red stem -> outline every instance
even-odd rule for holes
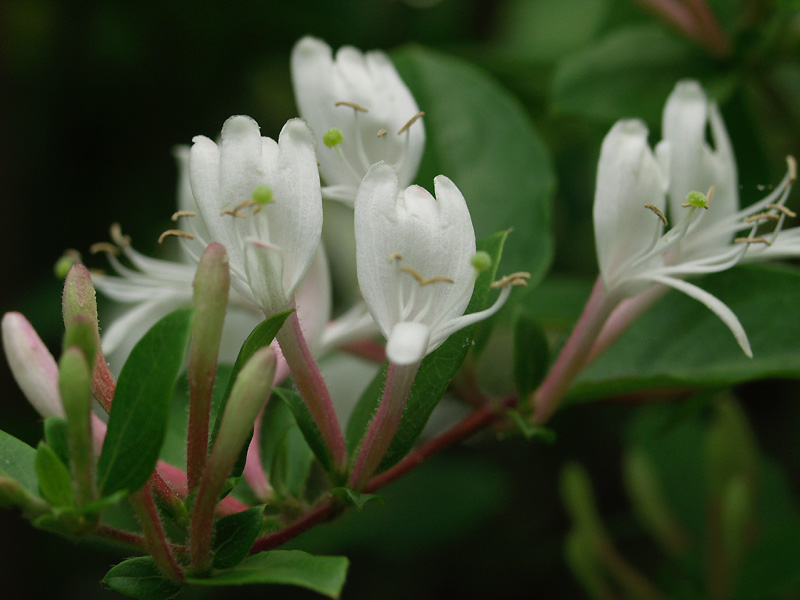
[[[168,540],[165,533],[149,486],[145,486],[131,496],[130,500],[142,527],[147,548],[162,573],[171,580],[179,583],[183,581],[184,577],[183,571],[172,553]]]

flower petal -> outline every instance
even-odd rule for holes
[[[430,329],[422,323],[410,322],[401,322],[394,325],[387,340],[386,352],[388,360],[399,365],[408,365],[420,362],[425,356],[427,352],[430,333]]]
[[[245,269],[247,277],[247,282],[256,302],[268,317],[288,308],[289,300],[282,286],[274,284],[283,280],[284,252],[279,248],[256,239],[248,239],[245,245]],[[238,282],[232,279],[232,283],[235,287]]]

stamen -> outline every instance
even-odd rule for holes
[[[793,211],[782,205],[776,204],[767,204],[765,208],[777,210],[781,212],[787,216],[791,218],[797,217],[797,213]]]
[[[789,185],[793,184],[797,178],[797,164],[795,158],[791,155],[787,155],[786,159],[789,173]]]
[[[106,242],[99,242],[91,245],[89,250],[92,255],[103,252],[116,256],[120,254],[119,248],[113,244]]]
[[[361,106],[355,103],[346,101],[339,101],[335,103],[336,107],[342,106],[346,106],[352,108],[357,111],[367,113],[369,112],[368,109]]]
[[[386,136],[388,132],[387,131],[386,129],[382,128],[378,131],[377,136],[379,138]]]
[[[750,223],[765,219],[779,221],[780,217],[776,214],[772,213],[761,213],[759,214],[753,215],[745,218],[744,220],[746,223]]]
[[[89,268],[88,270],[91,275],[100,276],[105,276],[107,273],[107,271],[103,269],[95,268]]]
[[[169,229],[164,232],[160,235],[158,239],[158,243],[161,244],[168,237],[173,236],[181,238],[190,239],[195,239],[195,236],[192,234],[181,230],[173,229]]]
[[[403,266],[399,268],[400,270],[412,276],[418,283],[422,287],[433,283],[442,282],[446,282],[451,284],[455,283],[453,279],[445,276],[437,276],[426,279],[417,271],[411,267]]]
[[[411,118],[396,134],[400,135],[406,131],[419,119],[424,116],[426,112],[420,111]]]
[[[772,246],[771,245],[770,241],[763,237],[738,237],[740,238],[735,238],[734,242],[737,243],[751,244],[754,243],[763,243],[768,246]]]
[[[645,204],[644,207],[650,210],[656,214],[662,222],[666,228],[668,226],[668,222],[663,212],[657,207],[651,204]]]
[[[124,247],[130,245],[131,237],[126,235],[123,235],[121,231],[121,227],[119,223],[112,223],[109,230],[111,238],[117,246]]]
[[[238,218],[246,218],[249,216],[248,215],[244,213],[238,212],[234,209],[225,209],[219,212],[220,216],[229,215]]]
[[[398,261],[403,260],[403,255],[396,251],[392,251],[394,252],[391,252],[388,258],[388,262],[391,263],[395,261]]]
[[[189,217],[194,217],[198,214],[194,211],[190,211],[186,210],[187,211],[178,211],[174,213],[171,218],[172,222],[177,222],[180,218]]]
[[[513,286],[520,286],[527,287],[527,282],[531,276],[529,272],[516,272],[505,276],[489,285],[491,289],[498,289]]]

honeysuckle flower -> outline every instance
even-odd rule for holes
[[[359,189],[355,204],[358,280],[369,311],[387,341],[387,356],[391,362],[402,365],[416,363],[441,345],[452,333],[494,314],[507,299],[510,289],[504,286],[494,306],[476,313],[463,314],[471,298],[481,254],[476,256],[475,236],[469,212],[462,194],[451,180],[441,175],[434,179],[436,197],[417,185],[400,190],[396,170],[386,163],[379,163],[370,168]],[[523,282],[522,276],[514,279],[513,283]]]
[[[392,165],[397,171],[401,187],[409,185],[415,178],[424,148],[425,134],[418,106],[388,57],[381,51],[362,52],[348,45],[339,49],[334,59],[331,49],[324,41],[306,36],[295,45],[291,59],[292,80],[299,113],[313,129],[318,142],[319,171],[326,185],[323,189],[323,197],[339,200],[352,206],[361,180],[371,165],[382,160]]]

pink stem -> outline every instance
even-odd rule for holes
[[[288,364],[295,383],[332,457],[334,469],[342,475],[347,469],[347,458],[344,440],[329,392],[303,335],[297,315],[297,311],[293,311],[277,335],[277,339],[282,353]]]
[[[184,578],[182,570],[172,552],[157,511],[149,485],[145,485],[129,498],[140,522],[144,535],[147,548],[161,571],[166,577],[175,582],[182,582]]]
[[[602,277],[598,277],[588,301],[579,320],[546,378],[533,395],[534,407],[534,422],[540,424],[546,422],[558,408],[561,400],[577,375],[581,370],[595,340],[607,318],[619,301],[608,297]]]

